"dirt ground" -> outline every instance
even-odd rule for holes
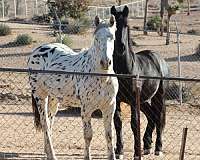
[[[42,133],[36,133],[32,122],[33,118],[30,97],[30,91],[28,83],[28,78],[26,74],[18,73],[8,73],[0,72],[0,135],[0,159],[18,159],[29,160],[44,159],[43,144],[43,137]],[[166,160],[178,160],[180,150],[183,128],[187,127],[188,131],[185,155],[185,160],[196,160],[200,159],[200,133],[200,109],[199,95],[196,95],[195,100],[185,103],[181,106],[173,101],[167,101],[167,121],[164,136],[163,148],[165,156],[157,158],[153,154],[143,157],[144,160],[155,160],[159,159]],[[0,67],[26,68],[27,55],[35,47],[42,44],[55,41],[55,37],[52,36],[52,29],[44,25],[30,25],[26,24],[7,23],[12,29],[12,34],[5,37],[0,37]],[[83,153],[84,143],[81,119],[79,115],[66,112],[61,112],[56,116],[53,134],[53,141],[55,149],[59,159],[83,159]],[[130,19],[131,33],[131,37],[138,45],[134,49],[136,52],[144,49],[152,49],[160,53],[167,61],[170,67],[172,76],[177,76],[177,43],[176,34],[171,34],[171,38],[170,45],[165,45],[165,37],[160,37],[156,32],[151,32],[145,37],[141,31],[134,30],[132,26],[142,26],[142,19]],[[181,34],[180,39],[181,64],[182,68],[182,76],[191,78],[195,77],[200,78],[199,72],[200,68],[199,62],[200,57],[195,54],[195,49],[200,43],[200,36],[194,35],[187,35]],[[92,154],[94,159],[106,159],[106,144],[104,136],[103,122],[101,118],[94,118],[92,121],[94,135],[92,143]],[[125,151],[124,159],[132,159],[133,152],[132,143],[133,136],[130,127],[130,113],[129,106],[123,105],[123,132]],[[186,16],[185,12],[179,13],[176,17],[181,32],[185,33],[189,30],[194,29],[200,31],[200,10],[196,10],[191,12],[191,16]],[[91,45],[92,29],[83,34],[79,35],[69,35],[73,40],[72,48],[77,49],[87,47]],[[35,42],[31,45],[18,47],[9,45],[15,40],[17,34],[26,33],[30,34]],[[193,85],[193,92],[196,94],[200,93],[200,88],[199,83],[194,83],[188,82],[184,84]],[[142,115],[141,120],[142,135],[143,135],[146,122],[144,115]],[[172,31],[174,31],[174,22],[172,22]],[[154,141],[155,143],[155,134]]]

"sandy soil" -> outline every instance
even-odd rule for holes
[[[6,73],[0,72],[0,99],[1,103],[0,108],[0,159],[42,159],[45,157],[43,151],[43,138],[42,133],[36,133],[33,124],[32,110],[30,98],[30,91],[28,83],[28,78],[26,74],[18,73]],[[184,127],[188,126],[188,134],[186,146],[185,159],[190,160],[196,160],[200,159],[200,139],[199,132],[200,128],[199,124],[200,120],[200,104],[199,99],[200,87],[198,83],[193,83],[187,82],[186,86],[193,86],[191,91],[194,95],[191,100],[186,103],[181,107],[172,101],[168,101],[167,114],[167,122],[164,135],[164,156],[159,158],[152,155],[144,157],[144,160],[154,160],[158,159],[171,160],[178,160],[182,135],[182,131]],[[55,37],[51,36],[52,30],[49,26],[29,25],[10,23],[6,23],[13,28],[12,35],[4,37],[0,37],[0,67],[9,67],[26,68],[27,55],[35,47],[41,44],[55,41]],[[53,138],[54,146],[59,159],[83,159],[83,152],[84,144],[81,119],[79,114],[65,113],[62,112],[57,115],[54,127]],[[177,44],[176,35],[172,34],[170,45],[165,46],[165,37],[160,37],[157,33],[152,32],[145,36],[139,31],[131,30],[131,37],[139,45],[133,48],[136,52],[145,49],[152,49],[160,53],[167,61],[171,70],[172,76],[177,76]],[[196,46],[200,43],[200,37],[193,35],[181,35],[180,39],[181,53],[182,76],[187,77],[195,77],[200,78],[199,72],[200,68],[199,62],[200,56],[194,55]],[[95,159],[106,159],[106,144],[104,136],[103,124],[102,120],[98,118],[94,118],[92,122],[93,123],[94,137],[92,143],[92,154]],[[125,159],[131,159],[133,154],[132,150],[132,135],[130,127],[130,115],[129,107],[123,104],[123,120],[125,151]],[[181,31],[185,33],[191,29],[200,30],[200,11],[194,11],[189,17],[183,12],[176,17]],[[92,29],[83,34],[79,35],[69,35],[73,40],[73,44],[72,48],[76,49],[90,46],[90,40],[92,36]],[[22,33],[27,33],[31,35],[35,41],[32,45],[15,47],[11,46],[9,42],[13,42],[17,35]],[[142,26],[142,19],[130,19],[130,25],[132,29],[135,26]],[[142,136],[146,122],[145,118],[142,114]],[[174,27],[172,22],[172,30]]]

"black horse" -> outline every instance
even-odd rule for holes
[[[166,62],[156,53],[150,50],[144,50],[137,53],[134,53],[132,49],[131,50],[129,31],[128,20],[128,16],[129,10],[127,6],[124,7],[123,11],[117,11],[114,6],[111,9],[111,13],[115,16],[117,24],[116,38],[115,42],[113,58],[114,58],[114,69],[115,73],[122,74],[126,74],[141,75],[150,76],[169,77],[169,68]],[[142,80],[141,93],[141,110],[146,116],[148,122],[145,133],[143,138],[144,146],[144,154],[150,154],[150,150],[152,146],[152,133],[156,126],[156,133],[157,135],[156,140],[155,151],[155,155],[162,155],[162,135],[165,124],[166,118],[166,108],[164,102],[165,90],[167,86],[167,82],[160,79],[157,80],[149,79]],[[116,156],[120,156],[123,155],[122,128],[122,123],[120,115],[121,110],[120,107],[120,102],[125,102],[131,106],[131,127],[134,134],[134,159],[137,159],[139,154],[139,140],[137,132],[137,118],[138,116],[136,110],[135,85],[135,79],[130,79],[118,78],[119,84],[119,89],[117,97],[117,106],[116,111],[114,117],[117,139],[116,148]]]

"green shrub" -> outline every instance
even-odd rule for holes
[[[91,23],[91,21],[87,18],[89,17],[81,17],[78,21],[77,25],[79,26],[79,33],[83,33],[84,32],[90,27]]]
[[[62,35],[60,39],[60,35],[58,35],[56,39],[56,42],[59,43],[60,43],[61,40],[60,40],[62,37],[62,44],[64,44],[68,46],[69,47],[71,47],[73,42],[71,38],[67,35]]]
[[[78,19],[85,15],[87,13],[89,4],[90,4],[90,0],[56,0],[58,1],[54,0],[56,1],[47,1],[47,5],[49,10],[49,15],[55,18],[55,15],[54,10],[56,11],[59,18],[62,18],[60,17],[65,16],[70,17],[74,19]]]
[[[83,33],[90,27],[91,23],[91,21],[86,17],[82,17],[79,19],[71,19],[65,20],[67,19],[61,19],[61,23],[62,25],[61,30],[62,28],[63,33],[68,34],[74,34]],[[53,24],[53,28],[58,30],[59,28],[59,24],[56,22],[57,23]]]
[[[161,20],[160,16],[154,16],[152,17],[148,20],[147,25],[148,30],[157,30],[161,25]]]
[[[11,34],[11,28],[9,26],[4,24],[0,24],[0,36],[3,36]]]
[[[15,42],[17,45],[27,45],[32,43],[33,41],[31,36],[27,34],[20,34],[22,35],[18,35]]]

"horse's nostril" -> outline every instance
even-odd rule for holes
[[[111,65],[111,60],[109,60],[109,65]]]

